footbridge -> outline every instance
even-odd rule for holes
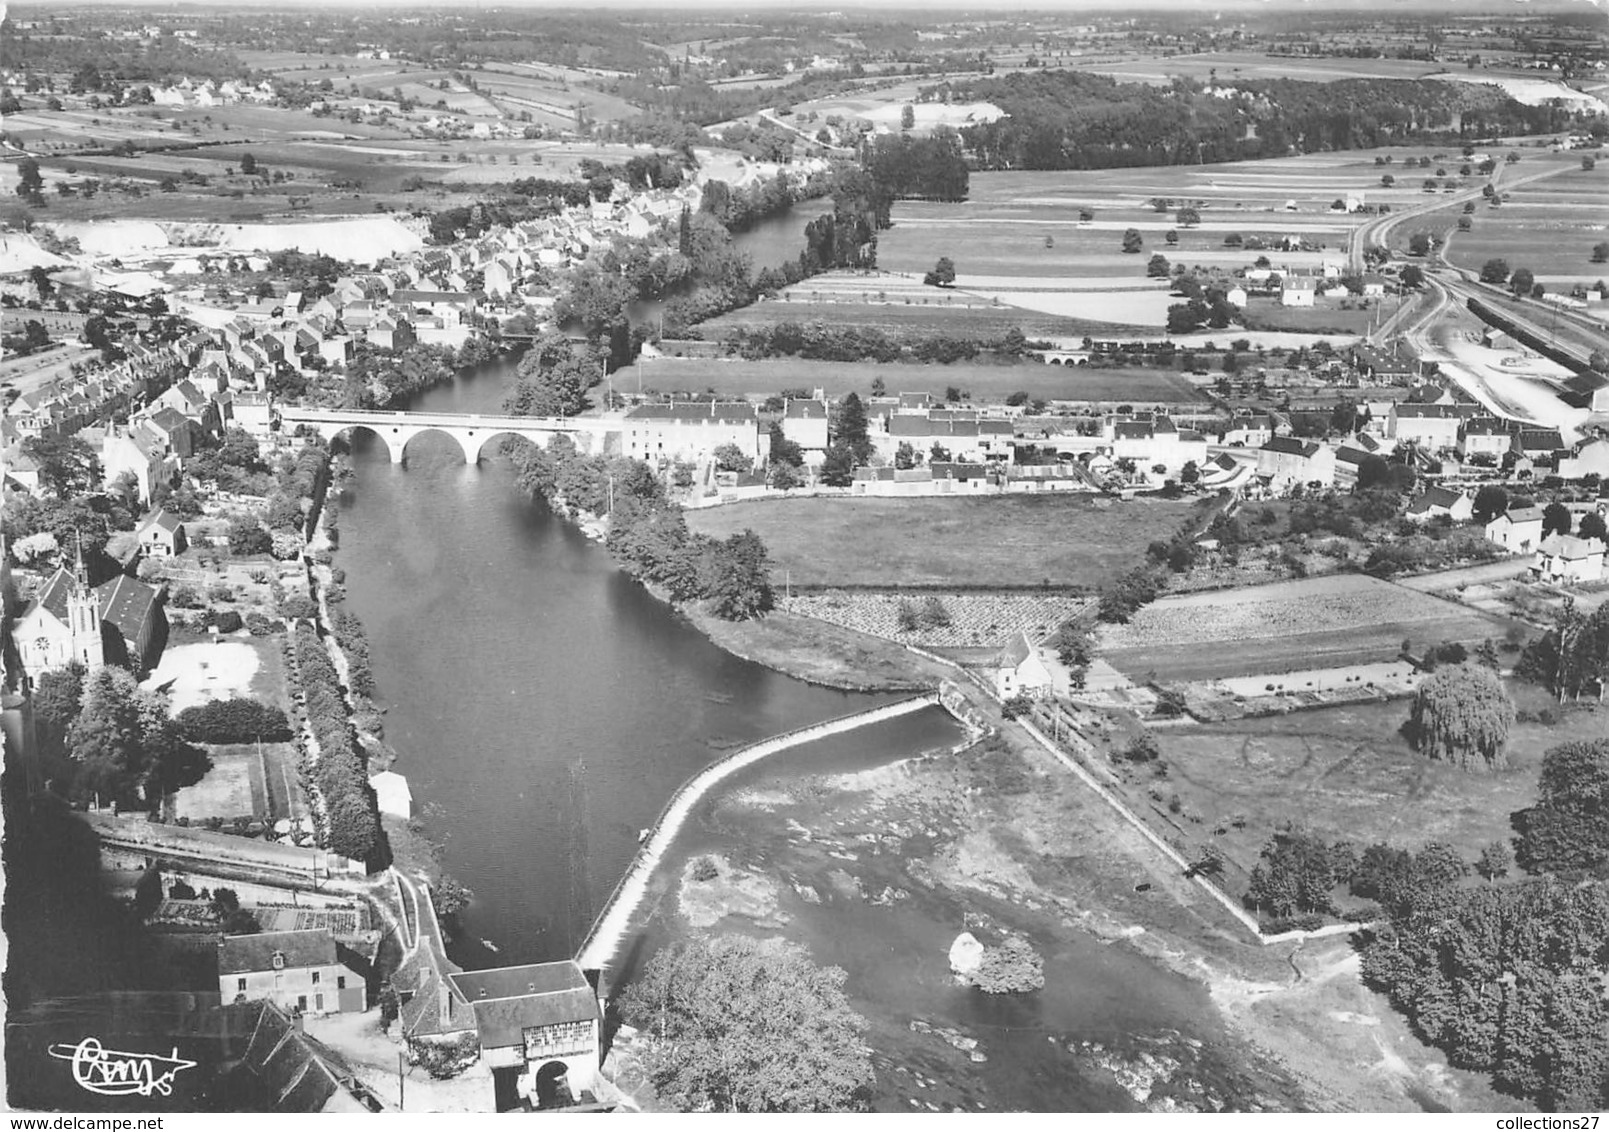
[[[742,769],[779,752],[830,736],[909,714],[941,703],[940,692],[921,695],[779,734],[735,750],[689,779],[667,802],[642,843],[636,855],[595,920],[576,957],[583,970],[601,972],[618,958],[617,952],[630,934],[632,918],[647,895],[650,878],[697,804],[717,785]]]
[[[299,425],[316,432],[328,442],[341,433],[362,429],[373,433],[386,444],[392,463],[403,463],[407,444],[416,437],[431,432],[446,434],[458,443],[468,464],[478,463],[490,443],[511,436],[523,437],[545,448],[555,435],[570,435],[582,452],[601,451],[605,434],[621,432],[621,418],[579,417],[526,417],[476,414],[332,409],[287,406],[278,410],[282,426],[289,431]]]

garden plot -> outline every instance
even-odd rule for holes
[[[1068,619],[1089,609],[1091,600],[1067,595],[988,594],[984,593],[922,595],[894,592],[830,592],[796,597],[786,604],[789,611],[899,642],[939,648],[967,648],[1000,647],[1023,631],[1038,642]],[[907,604],[915,612],[920,626],[911,630],[901,629],[901,606]]]
[[[1215,680],[1235,676],[1288,672],[1381,662],[1396,656],[1405,640],[1418,645],[1454,640],[1471,646],[1489,638],[1500,641],[1508,628],[1508,622],[1368,576],[1350,574],[1164,598],[1138,612],[1128,625],[1106,627],[1101,634],[1102,655],[1117,669],[1134,676],[1167,681]]]

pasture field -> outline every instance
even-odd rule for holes
[[[867,396],[873,380],[881,376],[889,393],[928,392],[940,397],[952,385],[978,401],[1001,401],[1018,390],[1046,400],[1145,403],[1201,403],[1207,399],[1179,372],[1126,367],[1109,369],[1025,361],[1017,364],[956,363],[950,364],[832,362],[790,358],[749,361],[741,359],[697,359],[668,357],[645,359],[615,375],[616,386],[623,392],[631,390],[639,368],[643,391],[702,393],[708,391],[737,396],[769,396],[790,388],[824,389],[831,398],[854,392]]]
[[[789,575],[793,587],[1036,587],[1093,588],[1138,562],[1150,540],[1172,534],[1195,508],[1193,503],[1149,499],[1117,502],[1067,496],[1007,497],[972,499],[899,499],[813,498],[733,504],[687,513],[690,529],[719,538],[751,528],[760,535],[769,549],[774,584]]]
[[[1215,75],[1218,81],[1295,78],[1313,82],[1328,82],[1361,78],[1419,79],[1441,68],[1414,60],[1330,58],[1301,59],[1254,53],[1215,52],[1171,57],[1139,57],[1079,66],[1081,70],[1108,75],[1120,82],[1141,82],[1153,85],[1168,85],[1175,75],[1205,81]]]
[[[1591,171],[1576,169],[1518,187],[1499,209],[1478,203],[1471,232],[1452,232],[1445,255],[1453,264],[1476,272],[1490,258],[1505,258],[1511,268],[1530,267],[1539,282],[1558,284],[1591,283],[1609,274],[1609,266],[1591,263],[1592,247],[1609,238],[1609,162]],[[1439,230],[1452,231],[1460,210],[1450,210],[1436,214]]]
[[[898,626],[901,603],[912,600],[910,595],[897,592],[831,592],[797,595],[788,604],[788,611],[887,639],[944,649],[998,649],[1023,631],[1038,641],[1057,629],[1063,622],[1089,608],[1092,600],[1055,593],[970,593],[937,595],[950,622],[944,625],[926,624],[907,632]]]
[[[1282,716],[1162,729],[1155,732],[1170,774],[1153,786],[1164,798],[1177,793],[1189,822],[1183,828],[1225,831],[1212,839],[1231,861],[1230,875],[1244,883],[1264,844],[1281,823],[1297,820],[1314,833],[1364,846],[1381,841],[1412,850],[1432,841],[1445,842],[1471,862],[1485,845],[1511,837],[1509,814],[1534,803],[1541,756],[1548,749],[1566,741],[1601,737],[1609,718],[1598,704],[1566,709],[1557,723],[1517,722],[1508,741],[1509,769],[1494,773],[1468,773],[1414,753],[1398,731],[1410,712],[1406,700],[1301,711]],[[1510,684],[1518,707],[1532,718],[1551,701],[1539,688]]]
[[[812,301],[802,287],[793,289],[786,301],[766,302],[735,310],[698,325],[707,339],[720,339],[733,329],[775,325],[779,323],[823,321],[867,328],[876,328],[892,334],[927,332],[995,339],[1017,327],[1030,339],[1053,338],[1111,337],[1154,332],[1145,326],[1127,322],[1114,324],[1039,312],[1014,306],[977,301],[967,303],[968,293],[944,292],[956,301],[940,303],[938,294],[928,303],[899,300],[860,302],[833,297]]]
[[[1367,309],[1358,309],[1359,300],[1353,300],[1353,309],[1343,309],[1340,305],[1341,300],[1317,299],[1312,308],[1284,307],[1276,299],[1250,299],[1243,311],[1244,325],[1248,330],[1277,331],[1344,336],[1358,336],[1367,332],[1379,309],[1379,301],[1372,301]],[[1397,298],[1388,297],[1383,305],[1386,316],[1394,312],[1397,306]]]
[[[1417,647],[1449,640],[1474,645],[1486,639],[1502,640],[1510,622],[1363,574],[1343,574],[1244,588],[1164,597],[1137,612],[1127,625],[1102,627],[1100,652],[1105,660],[1132,678],[1179,682],[1329,667],[1394,659],[1406,639]]]

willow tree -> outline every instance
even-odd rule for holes
[[[863,1110],[874,1073],[865,1041],[866,1022],[852,1010],[842,988],[847,978],[843,969],[815,967],[802,947],[781,940],[759,941],[742,936],[695,937],[657,953],[622,999],[622,1014],[648,1038],[642,1064],[660,1099],[684,1111],[756,1112],[817,1112]]]
[[[1463,769],[1503,769],[1508,766],[1505,745],[1515,717],[1514,707],[1497,674],[1483,665],[1462,664],[1440,670],[1420,684],[1411,713],[1409,735],[1415,749],[1435,759],[1451,762]]]

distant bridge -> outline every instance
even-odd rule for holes
[[[289,431],[302,424],[328,441],[345,432],[364,428],[386,443],[392,463],[402,463],[408,442],[429,431],[445,434],[458,442],[468,464],[477,464],[490,442],[509,436],[523,437],[545,447],[554,435],[570,435],[582,451],[602,450],[602,436],[621,430],[621,420],[592,417],[530,417],[453,413],[394,412],[285,406],[278,412],[283,426]]]

